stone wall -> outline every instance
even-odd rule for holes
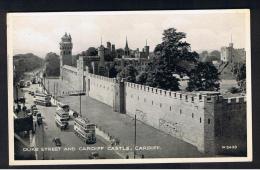
[[[88,73],[88,74],[86,77],[86,82],[87,90],[86,94],[95,99],[112,107],[114,107],[114,103],[115,87],[114,88],[116,80],[112,78],[109,78],[101,76]]]
[[[209,154],[221,153],[221,146],[227,144],[225,141],[242,141],[241,145],[246,146],[246,102],[244,97],[224,99],[219,93],[209,92],[186,93],[169,91],[127,82],[118,82],[114,79],[88,73],[85,71],[86,90],[86,94],[91,97],[112,107],[116,111],[127,114],[132,117],[137,116],[137,119],[172,136],[176,137],[197,147],[199,151]]]
[[[204,153],[204,131],[205,121],[206,117],[204,109],[205,103],[205,96],[193,95],[189,94],[177,93],[173,92],[136,84],[130,83],[125,83],[126,103],[126,113],[132,117],[136,114],[138,120],[140,120],[147,124],[163,131],[166,133],[197,146],[200,151]]]
[[[62,68],[62,79],[63,81],[67,81],[70,85],[71,91],[78,90],[82,90],[84,89],[83,84],[83,74],[79,74],[82,72],[79,72],[77,68],[71,66],[65,65]]]

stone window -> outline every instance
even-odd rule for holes
[[[194,118],[194,113],[192,113],[192,118]]]
[[[200,124],[202,120],[201,121],[201,116],[200,119]]]
[[[182,114],[182,110],[180,108],[180,114]]]
[[[152,102],[152,106],[154,104],[153,100]]]
[[[162,103],[160,103],[160,107],[162,107]]]
[[[208,124],[210,124],[210,119],[208,119]]]
[[[170,105],[169,109],[171,112],[172,109]]]

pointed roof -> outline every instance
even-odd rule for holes
[[[127,49],[129,49],[128,45],[127,36],[126,38],[126,42],[125,49],[129,50]]]

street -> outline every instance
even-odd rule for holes
[[[36,147],[41,148],[46,148],[46,151],[38,151],[38,159],[88,159],[92,152],[97,152],[92,150],[79,150],[79,148],[88,146],[93,147],[93,146],[98,147],[107,147],[98,137],[96,144],[86,144],[79,138],[74,134],[73,127],[73,120],[69,120],[69,128],[65,130],[60,130],[56,125],[54,117],[57,106],[46,107],[37,105],[37,107],[43,118],[43,125],[36,125],[35,142]],[[24,88],[24,95],[26,99],[26,105],[28,109],[33,103],[33,97],[27,91],[35,91],[39,88],[39,84],[34,84],[29,87]],[[101,151],[97,151],[99,155],[99,158],[107,159],[108,158],[112,159],[120,157],[113,151],[109,151],[105,149]],[[47,151],[56,148],[55,144],[53,141],[54,137],[57,137],[61,139],[62,146],[54,151]]]

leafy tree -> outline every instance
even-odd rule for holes
[[[45,71],[47,76],[59,76],[60,74],[60,57],[55,53],[51,52],[47,54],[45,58],[46,68],[46,70]]]
[[[98,54],[98,52],[96,48],[94,47],[89,47],[87,51],[86,50],[86,55],[89,56],[97,56]]]
[[[234,74],[236,75],[236,79],[239,87],[242,92],[246,92],[246,67],[245,63],[237,63],[236,65],[235,63],[234,70]]]
[[[111,67],[110,65],[108,72],[109,70],[109,77],[112,78],[116,77],[118,73],[117,69],[116,68],[114,63]]]
[[[122,57],[124,54],[124,49],[120,48],[118,49],[116,49],[117,58],[122,58]]]
[[[214,60],[218,60],[219,61],[221,57],[220,51],[216,50],[212,50],[214,51],[210,52],[210,56],[214,58]]]
[[[155,48],[154,52],[156,56],[146,67],[145,71],[138,75],[137,80],[138,83],[167,90],[179,90],[179,79],[173,76],[173,73],[182,74],[186,74],[188,71],[184,68],[178,65],[184,61],[196,63],[198,58],[198,53],[190,51],[190,44],[183,40],[186,36],[186,34],[182,32],[177,32],[176,28],[168,28],[170,29],[164,30],[163,34],[162,43],[158,44]]]
[[[144,85],[146,85],[147,77],[148,77],[148,73],[145,71],[143,71],[139,73],[136,78],[136,83]]]
[[[190,44],[185,41],[182,40],[185,38],[186,38],[186,34],[182,32],[176,32],[178,31],[174,28],[170,28],[166,30],[164,30],[163,34],[162,43],[157,45],[155,48],[154,52],[160,55],[163,61],[167,63],[170,66],[174,67],[176,63],[177,62],[181,60],[194,61],[196,61],[198,58],[198,54],[195,52],[190,52]]]
[[[187,90],[190,91],[215,91],[219,90],[219,78],[218,71],[213,64],[207,62],[205,63],[200,62],[194,69],[192,69],[189,75],[190,77],[190,81],[189,79]]]
[[[143,71],[136,77],[137,83],[149,86],[163,89],[167,90],[171,90],[175,91],[180,90],[179,87],[179,79],[175,78],[172,73],[167,64],[164,63],[164,62],[157,58],[158,59],[154,59],[149,63],[148,63],[145,69],[145,71]]]
[[[136,68],[132,65],[128,65],[124,68],[123,69],[118,75],[117,73],[117,75],[119,79],[125,79],[125,81],[130,82],[131,82],[135,83],[136,81],[136,77],[138,72],[137,72]]]

